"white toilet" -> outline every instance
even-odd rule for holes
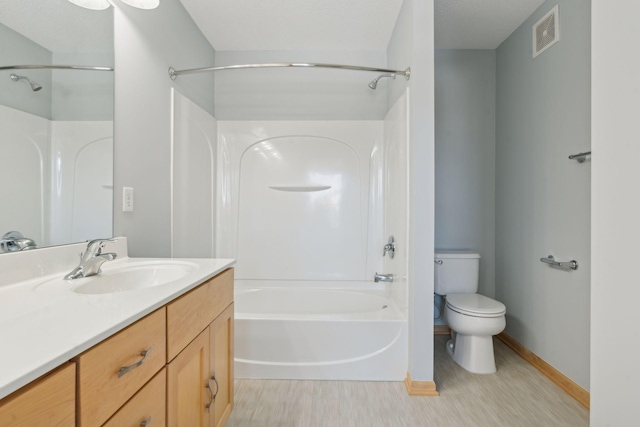
[[[447,342],[447,350],[454,361],[469,372],[480,374],[496,373],[492,336],[498,334],[503,331],[506,325],[505,315],[506,311],[505,305],[500,302],[476,293],[478,289],[479,267],[480,254],[474,252],[464,251],[436,251],[435,258],[435,293],[446,297],[445,317],[452,332],[452,339]]]

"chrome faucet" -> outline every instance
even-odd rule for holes
[[[380,274],[376,272],[374,276],[374,280],[376,283],[379,282],[393,282],[394,278],[394,275],[392,274]]]
[[[104,262],[113,260],[117,258],[117,253],[102,253],[102,250],[107,242],[115,242],[117,239],[97,239],[88,242],[87,249],[80,255],[81,259],[80,264],[69,273],[64,276],[64,280],[71,280],[83,277],[87,277],[95,275],[101,272],[101,267]]]
[[[15,252],[33,249],[37,247],[33,239],[25,238],[19,231],[10,231],[2,236],[0,240],[0,249],[5,252]]]

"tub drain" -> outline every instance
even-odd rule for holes
[[[387,305],[383,305],[382,308],[383,309],[387,308],[388,306]]]

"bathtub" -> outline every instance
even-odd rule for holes
[[[236,280],[234,337],[235,341],[235,377],[240,378],[341,380],[403,381],[406,375],[408,359],[408,327],[407,320],[378,284],[370,282],[300,282],[250,281]]]

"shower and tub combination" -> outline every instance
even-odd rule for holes
[[[207,114],[176,92],[174,96],[174,152],[181,157],[174,162],[174,199],[183,201],[174,205],[174,215],[181,215],[181,206],[190,205],[181,189],[190,187],[182,174],[199,175],[181,159],[191,157],[215,166],[215,202],[203,201],[206,206],[214,205],[214,238],[204,246],[215,245],[215,256],[236,258],[235,285],[235,375],[239,378],[369,380],[404,380],[408,367],[407,274],[407,133],[408,93],[404,94],[389,111],[384,120],[306,121],[226,121],[211,119],[210,125],[204,125]],[[175,221],[186,243],[192,235],[188,212],[184,212],[184,219]],[[200,156],[179,153],[194,149],[195,144],[201,144]],[[187,246],[173,256],[189,255]],[[391,254],[389,238],[392,234],[395,238]],[[183,129],[190,124],[198,127],[197,131]]]
[[[407,372],[407,338],[406,302],[399,289],[405,286],[402,256],[383,262],[383,252],[387,239],[385,232],[385,165],[384,122],[218,122],[220,159],[226,160],[219,170],[225,198],[220,205],[221,220],[233,225],[219,235],[222,252],[237,254],[235,338],[236,376],[254,378],[388,380],[402,380]],[[392,261],[400,265],[394,271],[397,281],[373,281],[376,273],[391,268]]]

